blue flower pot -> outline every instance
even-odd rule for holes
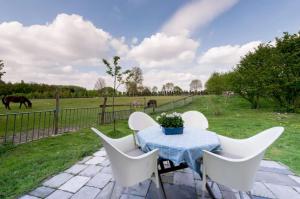
[[[168,128],[162,127],[164,135],[165,134],[166,135],[170,135],[183,134],[183,128],[185,127],[173,128]]]

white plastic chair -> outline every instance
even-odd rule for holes
[[[207,118],[200,112],[198,111],[188,111],[182,114],[182,118],[184,122],[184,126],[187,127],[189,126],[194,127],[200,128],[205,130],[206,129],[207,129],[209,125],[208,122]]]
[[[158,149],[153,150],[147,153],[143,153],[142,151],[138,149],[134,143],[134,139],[132,135],[117,139],[113,139],[108,137],[95,128],[91,128],[101,139],[104,147],[107,153],[109,159],[111,163],[112,172],[115,179],[121,185],[125,187],[129,187],[144,181],[151,178],[155,183],[158,189],[161,183],[158,172],[157,165],[158,153]]]
[[[135,142],[138,146],[139,145],[138,141],[136,137],[137,132],[146,128],[153,126],[158,126],[158,123],[154,120],[147,114],[143,112],[134,112],[129,116],[128,123],[130,129],[133,130],[135,138]]]
[[[243,199],[242,192],[246,192],[252,199],[251,192],[255,179],[255,175],[259,167],[261,161],[267,148],[280,137],[284,130],[284,127],[273,127],[262,132],[254,136],[247,139],[243,139],[239,140],[226,137],[219,135],[219,139],[221,144],[222,151],[219,155],[208,151],[204,151],[202,173],[203,171],[203,177],[202,190],[204,194],[207,179],[206,178],[207,175],[212,181],[237,190],[238,190],[241,198]]]

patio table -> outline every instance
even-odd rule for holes
[[[185,127],[183,134],[175,135],[165,135],[162,130],[161,126],[153,126],[140,131],[137,134],[137,138],[141,148],[145,152],[147,152],[155,149],[159,149],[159,156],[164,159],[169,160],[176,166],[185,163],[192,169],[200,174],[200,165],[198,161],[203,155],[203,150],[212,151],[216,151],[220,150],[220,143],[218,137],[216,133],[198,128],[192,127]]]

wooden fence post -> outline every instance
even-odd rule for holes
[[[105,120],[105,110],[107,101],[107,97],[104,97],[103,105],[102,105],[101,120],[101,124],[104,124]]]
[[[59,107],[60,109],[59,104],[59,93],[57,89],[55,94],[56,100],[56,104],[54,118],[54,123],[55,127],[54,130],[54,134],[58,134],[58,130],[59,114]]]

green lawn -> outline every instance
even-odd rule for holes
[[[6,146],[4,147],[0,145],[0,198],[15,198],[29,191],[35,187],[45,179],[50,176],[66,169],[82,158],[91,154],[100,148],[100,141],[97,136],[88,129],[87,129],[74,133],[67,133],[63,135],[55,137],[47,138],[29,143],[16,146]],[[113,137],[121,137],[129,133],[126,122],[123,121],[118,123],[117,135],[114,134],[110,125],[105,125],[100,128],[102,131]]]
[[[53,128],[55,100],[53,99],[39,99],[35,100],[32,100],[33,104],[33,109],[18,108],[18,104],[11,104],[11,111],[4,110],[4,106],[0,106],[0,142],[1,144],[1,137],[8,135],[14,135],[15,140],[20,140],[21,135],[28,134],[29,140],[32,134],[38,135],[38,136],[52,132]],[[70,127],[80,127],[84,126],[86,127],[99,121],[101,109],[100,109],[99,105],[103,103],[103,98],[68,98],[60,100],[61,108],[59,114],[59,128],[66,130]],[[138,101],[142,105],[150,99],[154,99],[157,100],[158,106],[185,97],[183,96],[149,96],[145,97],[116,97],[116,104],[123,104],[128,105],[134,101]],[[127,110],[131,108],[128,106],[118,106],[115,110]],[[12,114],[16,112],[25,112],[42,111],[29,114],[25,113],[19,114]],[[112,104],[112,98],[108,98],[107,104]],[[144,110],[140,107],[135,110]],[[106,111],[111,111],[111,108],[107,108]],[[8,115],[1,115],[5,113],[11,113]],[[43,112],[46,110],[51,110],[53,111]],[[10,141],[13,139],[10,136]],[[64,109],[65,108],[71,108],[69,109]]]
[[[99,148],[99,140],[90,130],[86,129],[78,132],[32,142],[32,143],[25,144],[10,148],[9,146],[0,148],[0,197],[13,198],[27,192],[35,187],[44,179],[51,175],[67,168],[83,157],[90,154]],[[263,109],[255,110],[249,109],[250,105],[244,100],[238,97],[234,97],[226,99],[222,97],[211,96],[195,97],[193,103],[177,110],[179,112],[183,112],[187,110],[198,110],[204,113],[207,117],[210,125],[209,129],[220,134],[236,138],[245,138],[253,135],[265,129],[275,126],[281,126],[285,127],[285,131],[283,135],[266,153],[266,158],[282,162],[290,167],[295,173],[300,174],[300,114],[280,114],[273,112],[270,106]],[[126,121],[117,122],[117,134],[112,133],[112,125],[107,125],[100,127],[103,132],[113,137],[121,137],[130,133]]]

